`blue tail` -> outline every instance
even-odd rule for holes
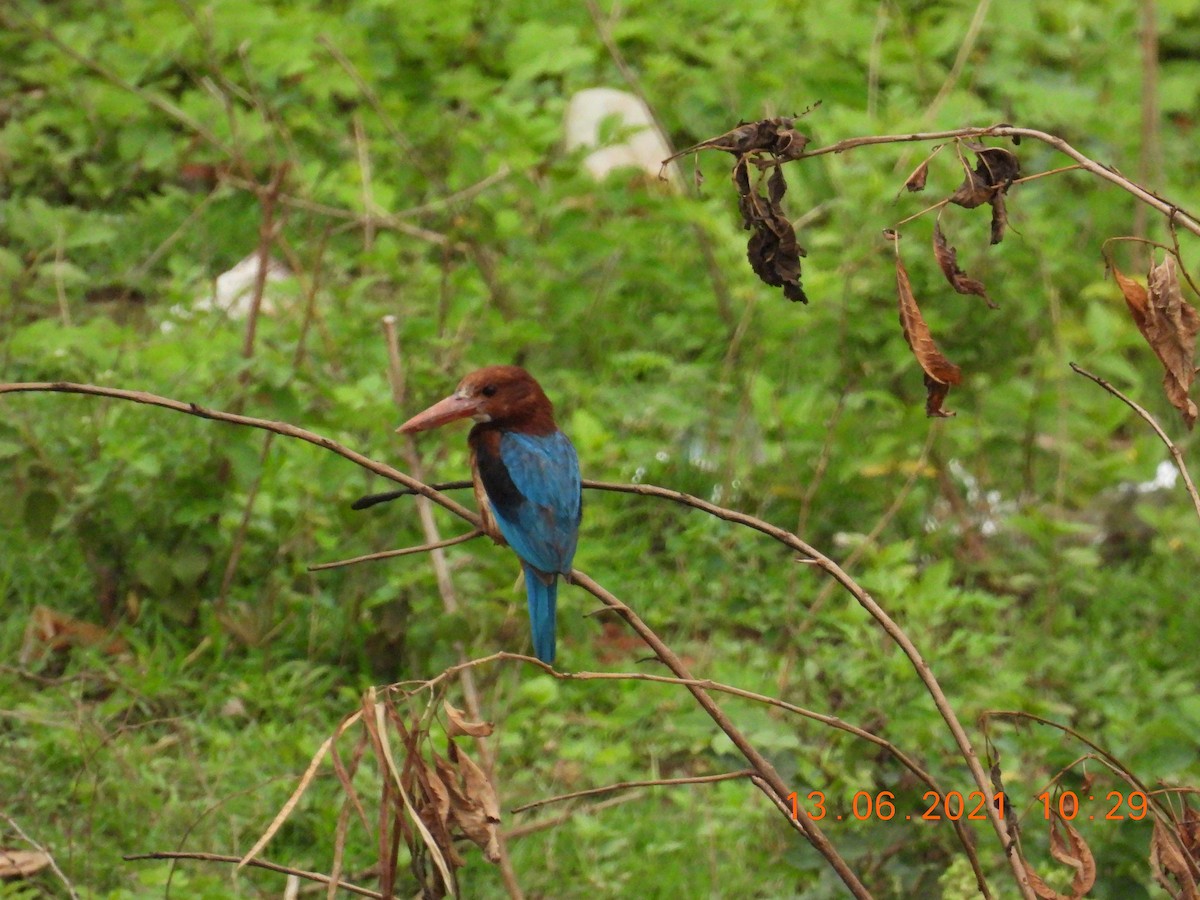
[[[533,644],[536,656],[545,663],[552,664],[555,658],[556,604],[558,583],[556,575],[549,584],[543,583],[543,574],[527,565],[523,565],[526,583]]]

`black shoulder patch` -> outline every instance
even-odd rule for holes
[[[497,512],[506,519],[513,520],[517,518],[519,509],[526,499],[514,482],[500,455],[499,440],[479,440],[475,448],[478,471],[489,501]]]

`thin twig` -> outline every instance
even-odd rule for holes
[[[246,319],[246,328],[242,350],[243,359],[253,358],[257,327],[271,261],[271,249],[277,237],[281,224],[276,219],[276,211],[283,184],[291,166],[287,161],[276,166],[270,181],[264,186],[256,186],[255,192],[259,198],[261,209],[259,229],[259,241],[256,253],[257,268],[254,274],[253,288],[250,307]],[[243,373],[243,381],[250,376],[248,370]]]
[[[73,885],[59,866],[47,848],[29,836],[13,818],[0,810],[0,818],[23,840],[38,852],[44,855],[51,869],[63,884],[72,900],[80,900]]]
[[[926,109],[924,115],[925,121],[932,121],[957,83],[974,48],[987,16],[990,0],[979,0],[950,71],[934,99]]]
[[[851,568],[876,541],[904,504],[920,476],[924,472],[930,451],[937,436],[941,430],[936,419],[930,425],[925,442],[907,478],[889,506],[878,519],[870,531],[854,548],[842,563],[844,568]],[[816,615],[828,600],[837,586],[836,582],[830,581],[822,588],[809,606],[805,620],[797,624],[793,630],[796,635],[805,633],[815,620]]]
[[[1078,366],[1073,362],[1069,362],[1070,368],[1077,373],[1091,380],[1123,402],[1148,423],[1167,448],[1183,479],[1187,491],[1199,517],[1200,515],[1200,496],[1184,461],[1182,453],[1150,413],[1120,391],[1107,381]]]
[[[696,776],[662,779],[656,779],[622,782],[545,798],[513,808],[509,812],[516,814],[547,805],[574,799],[639,788],[659,786],[669,786],[711,783],[739,779],[744,779],[757,773],[753,770],[748,769],[732,772],[703,776]]]
[[[314,565],[307,567],[307,571],[314,572],[354,565],[359,563],[435,551],[469,541],[484,534],[481,529],[476,528],[471,531],[461,535],[417,546],[373,553],[347,559]]]
[[[0,383],[0,394],[34,392],[69,393],[113,398],[167,409],[211,420],[269,431],[306,442],[334,453],[367,470],[401,484],[415,493],[428,497],[443,508],[476,526],[480,524],[477,514],[411,476],[385,464],[371,459],[324,436],[287,423],[226,412],[145,392],[68,382],[21,382],[17,383]]]
[[[906,134],[861,136],[842,140],[827,146],[804,152],[796,159],[803,159],[833,153],[840,153],[863,146],[912,142],[927,142],[960,138],[1012,137],[1037,140],[1075,160],[1081,168],[1121,188],[1195,235],[1200,236],[1200,219],[1177,205],[1167,201],[1110,167],[1093,160],[1056,135],[1033,129],[1000,124],[988,127],[973,127],[937,132],[917,132]]]
[[[515,840],[533,833],[556,827],[576,817],[583,815],[590,815],[612,807],[639,800],[644,796],[645,792],[636,790],[629,793],[615,796],[595,804],[573,807],[558,815],[540,819],[504,830],[507,840]]]
[[[334,882],[330,877],[323,874],[299,869],[260,859],[244,861],[244,865],[293,876],[326,885],[333,883],[342,890],[361,896],[383,900],[384,895],[378,892],[342,881]],[[122,857],[125,861],[156,860],[193,860],[238,865],[243,863],[241,857],[201,852],[167,851],[158,851],[138,854],[129,854]]]

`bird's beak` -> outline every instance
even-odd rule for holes
[[[454,394],[442,400],[408,420],[397,429],[397,433],[408,434],[431,429],[453,421],[475,415],[477,411],[477,401]]]

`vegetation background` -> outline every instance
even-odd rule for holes
[[[786,206],[799,225],[809,306],[789,303],[749,272],[725,154],[700,156],[704,187],[678,194],[628,172],[596,185],[562,147],[563,109],[575,90],[636,80],[676,147],[822,101],[798,126],[818,146],[849,137],[1009,122],[1053,132],[1185,205],[1195,201],[1200,31],[1198,0],[1061,0],[787,3],[356,0],[352,2],[18,1],[0,9],[0,381],[67,380],[138,389],[303,426],[405,469],[394,426],[482,363],[520,361],[545,385],[591,479],[664,484],[767,519],[843,560],[918,643],[977,742],[985,709],[1021,709],[1086,733],[1150,784],[1200,781],[1200,619],[1192,605],[1200,532],[1182,489],[1150,488],[1167,454],[1130,410],[1067,368],[1070,359],[1113,381],[1150,409],[1188,451],[1192,444],[1158,386],[1162,373],[1103,268],[1101,242],[1139,229],[1166,241],[1162,223],[1140,221],[1131,197],[1076,171],[1013,188],[1006,241],[988,248],[988,212],[953,209],[942,218],[966,270],[986,282],[999,310],[950,291],[928,252],[930,217],[904,225],[906,264],[938,343],[966,376],[947,402],[957,419],[926,420],[921,377],[897,325],[892,247],[878,236],[963,180],[950,152],[932,163],[927,195],[897,194],[929,146],[888,144],[789,164]],[[387,485],[316,447],[114,400],[30,393],[0,400],[0,813],[0,846],[23,847],[14,825],[48,848],[80,897],[165,897],[171,863],[122,861],[121,854],[177,848],[243,854],[285,801],[312,754],[370,685],[431,677],[467,654],[527,649],[528,629],[511,553],[478,540],[447,551],[463,613],[446,615],[426,556],[310,573],[311,564],[425,541],[411,500],[353,513],[349,501]],[[589,492],[578,565],[635,608],[700,674],[846,719],[884,735],[964,794],[973,786],[912,666],[850,599],[766,539],[690,510],[630,495]],[[841,884],[747,781],[642,790],[581,804],[550,828],[526,827],[563,806],[505,817],[517,879],[529,897],[840,897]],[[677,686],[561,681],[508,662],[479,670],[484,715],[497,723],[497,777],[505,806],[625,780],[719,773],[740,767],[731,745]],[[903,813],[921,811],[921,787],[870,744],[766,707],[728,699],[722,704],[788,780],[845,813],[855,792],[892,790]],[[825,831],[878,896],[969,897],[974,880],[946,825],[847,818]],[[1038,794],[1087,749],[1049,729],[991,726],[1029,854],[1054,876]],[[635,672],[645,649],[580,591],[561,591],[560,667]],[[291,268],[249,343],[245,323],[195,307],[218,275],[258,248],[265,221],[274,255]],[[1080,821],[1097,861],[1096,898],[1152,897],[1148,821]],[[336,778],[322,774],[265,854],[298,868],[329,872],[339,800]],[[279,896],[280,875],[190,862],[173,871],[174,897]],[[47,652],[30,629],[37,607],[114,629],[124,653],[102,642]],[[466,474],[465,435],[448,430],[420,441],[430,479]],[[380,318],[395,314],[408,383],[404,410],[392,400]],[[462,877],[465,896],[503,896],[501,875],[472,848]],[[2,898],[61,896],[65,883],[51,871],[0,885]],[[1084,763],[1061,782],[1098,796],[1127,787]],[[1045,146],[1016,147],[1026,174],[1065,163]],[[347,846],[346,873],[365,873],[377,850],[364,835]],[[992,834],[979,830],[981,854],[1002,891],[1009,883]],[[1156,14],[1158,50],[1144,66],[1140,18]],[[281,201],[271,210],[263,187],[284,168]],[[1144,272],[1147,257],[1124,247],[1124,271]]]

